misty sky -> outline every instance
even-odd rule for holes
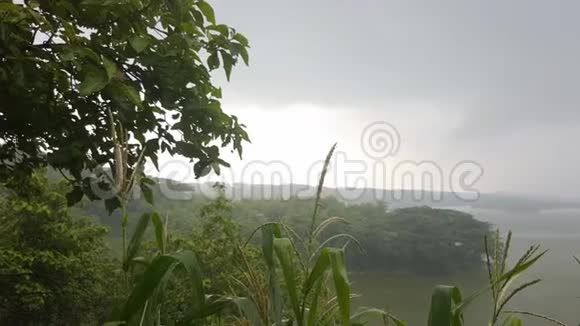
[[[576,143],[580,135],[580,19],[580,2],[573,1],[238,1],[214,0],[218,21],[232,26],[247,36],[251,43],[249,68],[241,67],[234,70],[231,82],[226,84],[221,76],[215,80],[224,85],[224,110],[239,116],[247,125],[253,143],[246,146],[243,162],[234,162],[233,168],[239,171],[243,164],[255,160],[280,160],[292,166],[293,182],[309,182],[306,171],[313,161],[323,158],[330,145],[336,141],[348,159],[369,161],[361,149],[360,138],[365,126],[376,121],[388,121],[400,134],[400,149],[395,157],[386,158],[391,166],[401,161],[435,161],[446,175],[458,161],[473,160],[483,167],[484,173],[476,186],[483,192],[503,191],[524,193],[575,196],[580,195],[580,156]],[[368,181],[378,177],[367,171],[364,176]]]

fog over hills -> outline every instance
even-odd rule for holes
[[[418,206],[445,207],[457,209],[465,208],[498,210],[508,212],[537,212],[549,210],[571,210],[580,209],[580,201],[510,193],[481,193],[478,197],[474,198],[473,194],[446,192],[437,192],[422,190],[385,190],[370,188],[361,189],[353,188],[336,188],[324,187],[322,192],[323,196],[332,196],[349,203],[359,203],[384,201],[390,209]],[[227,187],[227,194],[232,200],[253,199],[287,199],[291,197],[300,197],[305,198],[314,196],[316,192],[316,187],[307,185],[293,184],[278,185],[238,183]],[[162,194],[164,189],[170,192],[169,197],[178,195],[181,199],[185,199],[189,196],[197,194],[205,195],[210,197],[214,195],[213,183],[183,183],[168,179],[159,179]]]

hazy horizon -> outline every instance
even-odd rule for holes
[[[442,2],[412,1],[405,2],[373,1],[366,3],[319,1],[314,3],[302,1],[288,3],[248,1],[241,3],[218,0],[213,2],[219,22],[232,25],[251,40],[250,67],[238,69],[229,84],[220,76],[215,80],[224,87],[224,110],[238,116],[247,126],[252,142],[244,147],[244,158],[241,162],[234,155],[228,157],[236,176],[250,162],[280,161],[292,168],[292,182],[313,184],[307,174],[313,162],[321,160],[335,141],[347,159],[373,163],[361,147],[361,136],[367,126],[378,121],[385,121],[394,127],[400,137],[398,151],[387,159],[387,171],[400,162],[434,162],[442,170],[445,180],[456,164],[465,160],[476,162],[484,171],[475,186],[481,193],[505,192],[532,195],[578,197],[580,193],[580,154],[569,144],[580,137],[580,93],[576,89],[580,82],[580,44],[576,41],[580,23],[574,15],[580,8],[580,3],[570,2],[549,3],[537,1],[516,2],[488,1],[469,2],[447,1]],[[371,185],[385,180],[368,171],[348,180],[330,180],[328,186],[356,186],[359,179]],[[172,178],[189,181],[186,171]],[[450,190],[446,183],[441,189]]]

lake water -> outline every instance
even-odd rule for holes
[[[580,212],[566,211],[556,211],[528,214],[520,214],[478,210],[468,211],[481,220],[488,221],[506,231],[511,229],[513,233],[512,248],[510,252],[512,261],[518,258],[531,244],[538,243],[550,251],[526,274],[522,280],[542,279],[543,281],[515,297],[509,308],[515,310],[527,310],[551,316],[571,326],[576,325],[580,322],[580,266],[574,262],[572,256],[580,254]],[[412,275],[395,275],[375,272],[355,273],[351,275],[354,291],[362,296],[353,300],[356,306],[386,308],[412,326],[427,325],[427,320],[431,291],[436,284],[456,285],[460,288],[464,297],[476,292],[487,285],[486,273],[484,269],[475,271],[465,271],[456,275],[436,277],[423,277]],[[486,326],[490,315],[490,297],[482,296],[468,308],[465,315],[466,325]],[[523,318],[525,326],[540,326],[550,324],[543,320]],[[377,322],[371,325],[381,324]]]

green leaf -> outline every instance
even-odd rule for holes
[[[194,253],[190,251],[182,251],[178,253],[171,256],[183,266],[189,276],[192,283],[192,300],[193,307],[197,307],[202,306],[205,302],[205,295],[203,287],[203,277],[200,265]]]
[[[66,45],[61,49],[61,51],[59,54],[61,60],[66,61],[71,61],[75,59],[75,55],[76,55],[74,46]]]
[[[83,57],[86,58],[90,59],[93,63],[98,64],[102,63],[101,62],[101,57],[95,52],[90,48],[86,47],[75,47],[74,50]]]
[[[456,307],[461,303],[462,297],[458,288],[453,286],[437,285],[434,289],[432,295],[430,311],[429,315],[428,326],[459,326],[463,325],[463,316],[461,311],[457,311]]]
[[[143,104],[139,92],[135,88],[129,85],[118,80],[113,80],[109,86],[112,92],[117,95],[127,99],[130,102],[140,108],[143,108]]]
[[[115,209],[122,207],[121,206],[121,203],[117,197],[113,197],[105,200],[105,207],[110,216]]]
[[[214,11],[211,5],[204,1],[200,1],[196,4],[206,18],[207,20],[213,24],[216,24],[215,15]]]
[[[115,62],[108,59],[108,58],[104,56],[102,57],[103,61],[103,64],[104,66],[109,80],[116,76],[118,70],[117,66]]]
[[[199,307],[192,309],[186,313],[186,317],[177,324],[184,325],[197,325],[193,322],[196,320],[202,319],[219,313],[229,306],[236,303],[234,301],[228,298],[218,298],[216,301],[208,302]]]
[[[217,162],[212,162],[210,165],[212,170],[218,175],[220,175],[221,167],[220,169],[220,164]]]
[[[80,202],[83,196],[83,191],[82,187],[78,186],[75,186],[72,191],[66,194],[67,204],[68,206],[72,206],[77,203]]]
[[[83,71],[84,77],[80,85],[79,90],[80,95],[85,96],[92,94],[101,90],[106,86],[109,80],[106,72],[101,68],[91,64],[88,64],[83,67]]]
[[[129,38],[129,43],[134,50],[138,53],[139,53],[146,49],[150,42],[149,38],[141,35],[135,35]]]
[[[212,70],[219,68],[220,62],[217,52],[213,52],[208,58],[207,61],[208,67]]]
[[[303,288],[303,301],[308,297],[312,290],[314,290],[308,312],[308,321],[307,325],[311,326],[315,326],[318,321],[317,317],[319,302],[319,298],[324,282],[326,273],[329,271],[331,266],[330,261],[330,249],[326,248],[321,251],[321,252],[312,270],[307,278]]]
[[[154,203],[154,199],[152,189],[144,183],[141,183],[140,186],[142,192],[145,198],[146,202],[153,206]]]
[[[274,317],[275,325],[282,325],[282,299],[280,293],[280,288],[277,282],[277,275],[275,267],[274,254],[274,239],[282,237],[279,225],[275,223],[268,223],[260,227],[262,234],[262,251],[269,273],[269,292],[272,303],[272,310]]]
[[[242,45],[245,47],[249,47],[249,42],[247,38],[242,34],[240,33],[236,33],[233,37],[233,39],[237,41]]]
[[[155,234],[156,240],[159,250],[163,253],[165,253],[166,246],[165,243],[165,232],[164,225],[159,214],[157,212],[153,213],[151,217],[155,230]]]
[[[312,295],[310,304],[308,308],[307,326],[317,326],[318,320],[318,314],[320,299],[319,300],[324,284],[324,279],[319,279],[314,286],[314,290]]]
[[[239,53],[241,56],[243,60],[245,65],[248,66],[249,64],[249,55],[247,49],[245,47],[241,47],[243,48],[239,49]]]
[[[332,272],[339,309],[342,324],[340,325],[346,326],[350,325],[350,286],[346,269],[345,257],[343,249],[334,249],[334,248],[329,251]]]
[[[194,175],[198,178],[205,176],[211,172],[211,162],[204,160],[200,160],[194,164],[193,171],[194,169]]]
[[[274,260],[274,250],[273,243],[275,238],[281,238],[281,233],[279,225],[270,223],[262,226],[261,228],[262,234],[262,251],[267,265],[269,269],[273,269],[275,267]]]
[[[303,294],[305,298],[312,289],[317,281],[324,277],[324,274],[329,270],[331,266],[330,261],[330,249],[325,247],[321,252],[312,270],[306,279],[306,282],[304,283]]]
[[[223,65],[225,72],[227,80],[228,82],[230,79],[230,77],[233,65],[233,59],[230,54],[224,51],[221,51],[222,61],[223,61]]]
[[[208,26],[207,29],[209,30],[213,30],[218,32],[222,35],[226,37],[230,36],[229,35],[230,29],[227,25],[219,24],[220,25]]]
[[[296,278],[295,263],[293,259],[294,249],[291,240],[287,238],[278,238],[274,240],[274,247],[276,254],[281,266],[286,286],[286,289],[289,295],[291,305],[295,315],[296,320],[302,320],[301,311],[301,306],[298,299],[298,288]]]
[[[175,145],[176,149],[177,149],[178,153],[186,157],[191,158],[204,156],[204,154],[197,143],[191,142],[182,141],[178,141]]]
[[[148,225],[151,218],[151,213],[145,213],[141,215],[141,216],[137,224],[134,229],[129,243],[127,248],[127,252],[125,256],[125,260],[123,263],[123,270],[128,271],[132,260],[137,254],[141,244],[143,237]]]
[[[140,282],[134,287],[122,310],[121,317],[123,320],[128,321],[143,308],[158,286],[162,286],[166,275],[172,272],[177,263],[176,260],[169,256],[157,256],[151,263],[144,272]]]
[[[192,309],[199,309],[203,307],[205,303],[205,298],[202,283],[202,278],[198,263],[194,253],[189,251],[183,251],[173,255],[167,255],[157,256],[146,269],[140,281],[133,289],[123,308],[121,315],[121,319],[127,321],[144,308],[145,304],[155,293],[163,290],[166,285],[170,275],[177,266],[181,266],[185,268],[193,283],[193,296]],[[155,311],[154,308],[149,310]]]

